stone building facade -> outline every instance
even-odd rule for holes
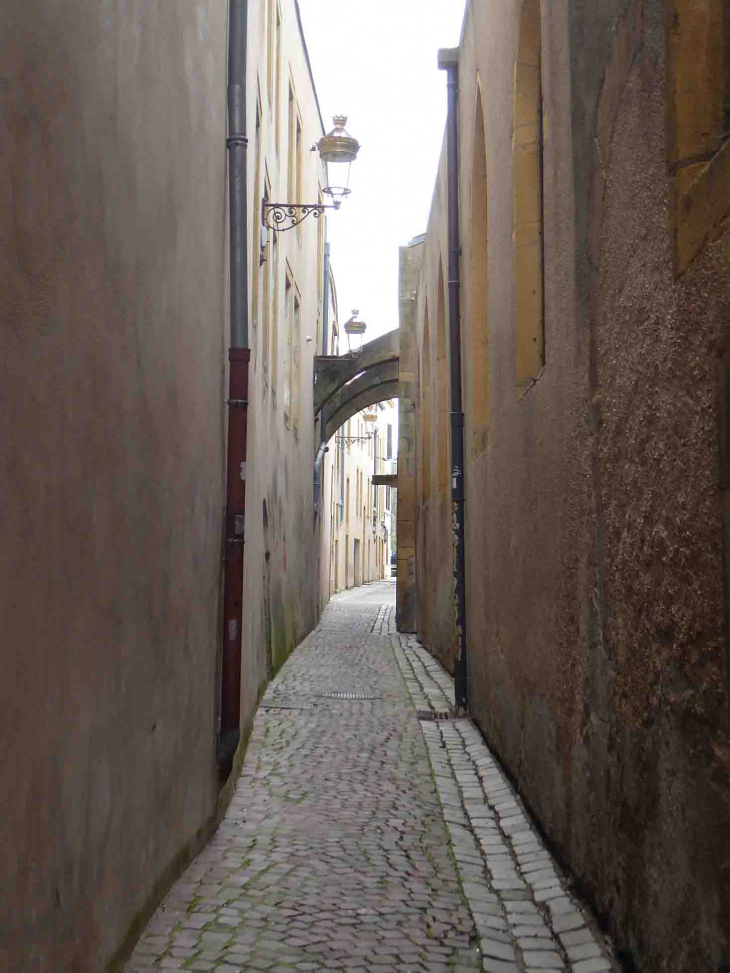
[[[325,471],[326,482],[325,491],[327,515],[329,519],[328,543],[322,546],[323,557],[328,556],[328,593],[331,594],[390,576],[389,567],[389,511],[386,504],[386,487],[373,485],[373,475],[385,473],[387,464],[384,451],[387,439],[387,424],[380,419],[381,411],[377,404],[349,418],[330,440]]]
[[[730,828],[730,753],[727,567],[727,383],[730,298],[730,154],[730,15],[722,0],[593,0],[583,3],[506,0],[498,5],[468,2],[458,56],[458,162],[463,392],[465,419],[466,563],[469,708],[553,843],[636,968],[677,973],[723,969],[730,964],[727,834]],[[410,515],[399,491],[400,537],[413,516],[414,582],[398,596],[401,607],[413,602],[412,624],[435,655],[452,667],[457,646],[452,610],[447,243],[448,164],[443,151],[426,236],[401,251],[401,467],[415,472],[414,504]],[[410,401],[414,435],[407,436]]]
[[[6,757],[0,786],[1,970],[94,973],[113,966],[169,883],[205,838],[229,796],[220,786],[216,755],[221,640],[228,300],[226,118],[227,4],[214,0],[175,0],[173,4],[10,3],[0,9],[0,261],[0,321],[4,350],[0,367],[0,430],[4,511],[0,552],[0,737]],[[251,368],[248,436],[242,711],[243,736],[266,680],[318,618],[317,530],[313,514],[312,466],[317,438],[312,416],[312,357],[322,314],[322,221],[264,239],[260,231],[260,199],[316,201],[325,179],[319,156],[308,149],[324,133],[295,0],[252,0],[248,5],[248,226]]]

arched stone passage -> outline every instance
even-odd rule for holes
[[[395,363],[396,369],[399,359],[400,348],[399,331],[395,329],[363,345],[359,353],[340,356],[319,356],[315,358],[315,369],[317,380],[314,389],[314,415],[318,415],[323,406],[327,406],[327,412],[338,407],[330,400],[361,372],[366,373],[373,372],[373,377],[377,380],[378,370],[388,363]]]
[[[363,409],[381,402],[398,398],[399,392],[399,385],[396,366],[396,378],[378,383],[362,386],[346,399],[336,411],[328,413],[326,435],[328,441],[347,420]]]
[[[335,393],[327,403],[327,410],[328,416],[335,414],[348,404],[351,399],[370,389],[375,389],[385,382],[397,381],[399,366],[397,362],[387,362],[359,375],[352,381],[346,384]]]

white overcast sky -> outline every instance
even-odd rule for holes
[[[368,326],[365,341],[398,326],[397,279],[399,246],[425,231],[444,132],[446,109],[446,75],[437,68],[437,49],[458,46],[465,0],[299,0],[304,32],[326,130],[330,130],[332,114],[348,114],[347,131],[361,142],[362,149],[351,169],[350,186],[352,193],[339,212],[330,214],[328,228],[341,322],[345,321],[354,307]],[[338,167],[329,167],[333,183]]]

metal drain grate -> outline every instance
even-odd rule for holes
[[[323,698],[347,700],[371,700],[380,699],[381,697],[377,695],[362,693],[334,692],[316,694]]]
[[[424,721],[445,721],[463,718],[457,712],[452,711],[417,710],[417,719]]]
[[[293,710],[305,710],[310,711],[314,709],[314,704],[304,705],[276,704],[261,704],[260,709],[268,711]]]

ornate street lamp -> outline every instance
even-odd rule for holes
[[[350,353],[359,353],[362,343],[362,337],[366,330],[367,326],[365,322],[355,320],[359,313],[359,309],[352,309],[352,316],[344,325],[344,330],[348,337],[348,349]],[[355,349],[352,348],[351,341],[351,336],[358,336],[359,340]]]
[[[284,231],[292,228],[300,223],[311,213],[315,218],[319,218],[327,208],[338,210],[344,198],[350,194],[349,183],[350,166],[357,156],[360,146],[359,142],[344,129],[348,116],[336,115],[333,120],[335,126],[332,131],[322,137],[316,145],[320,158],[326,165],[329,180],[329,164],[346,165],[344,185],[329,185],[322,191],[332,199],[331,204],[317,203],[312,204],[290,203],[272,203],[262,200],[261,216],[263,225],[273,231]]]

